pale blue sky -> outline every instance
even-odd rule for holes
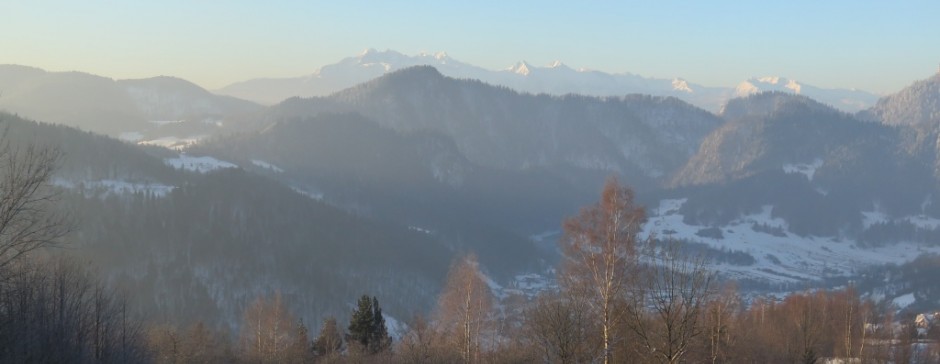
[[[682,77],[699,84],[731,86],[751,76],[780,75],[823,87],[859,88],[887,94],[936,72],[940,63],[940,1],[538,1],[212,1],[208,0],[124,1],[0,1],[0,62],[30,65],[56,71],[79,70],[116,78],[136,78],[164,75],[180,76],[211,89],[248,78],[299,76],[368,48],[391,49],[406,53],[445,51],[456,59],[493,69],[504,68],[521,59],[542,66],[557,59],[571,66],[665,78]]]

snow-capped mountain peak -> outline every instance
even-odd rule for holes
[[[752,78],[738,84],[735,89],[734,95],[737,97],[744,97],[761,92],[768,91],[790,92],[791,93],[801,94],[802,88],[801,84],[794,80],[777,76],[763,76],[765,77]]]
[[[733,97],[744,97],[762,92],[782,92],[803,95],[849,112],[856,112],[874,104],[879,96],[868,92],[850,89],[827,89],[804,84],[792,79],[778,76],[753,77],[738,84],[733,91]]]
[[[780,83],[781,79],[781,77],[777,76],[767,76],[756,79],[758,82],[776,85],[776,84]]]
[[[792,90],[794,93],[799,94],[801,93],[801,89],[802,87],[797,81],[793,80],[788,80],[790,81],[786,84],[785,88]]]
[[[675,78],[672,82],[672,86],[674,90],[683,92],[692,93],[695,91],[691,88],[686,80],[679,78]]]
[[[531,72],[532,67],[526,61],[522,61],[510,67],[508,70],[513,73],[525,76],[528,76]]]

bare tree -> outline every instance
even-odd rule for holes
[[[724,288],[717,296],[707,304],[704,314],[704,328],[707,341],[705,346],[707,350],[708,360],[714,364],[729,361],[735,342],[736,334],[735,329],[736,319],[742,307],[740,298],[732,284]]]
[[[9,277],[0,288],[0,362],[7,363],[45,362],[54,363],[64,362],[81,363],[141,362],[148,360],[138,322],[127,317],[124,302],[98,282],[94,275],[72,260],[56,257],[40,259],[22,259],[9,266]]]
[[[245,311],[242,338],[246,358],[252,361],[263,363],[273,363],[282,361],[287,354],[292,342],[292,324],[294,320],[283,304],[280,293],[276,293],[272,299],[258,297],[250,307]]]
[[[525,336],[532,338],[539,349],[544,362],[559,363],[578,363],[589,362],[596,347],[591,339],[592,328],[585,302],[577,298],[548,293],[539,296],[531,307],[524,312],[525,317],[524,324]]]
[[[399,363],[431,363],[452,362],[458,359],[449,355],[448,344],[443,333],[440,332],[433,327],[420,315],[416,315],[409,324],[409,331],[402,336],[397,345],[396,352]]]
[[[314,349],[317,355],[321,357],[329,357],[337,355],[342,351],[343,345],[343,336],[339,329],[337,321],[334,317],[331,316],[324,320],[321,330],[318,336],[315,340],[313,344]]]
[[[459,348],[462,362],[473,363],[479,361],[482,348],[483,337],[489,328],[493,298],[488,286],[484,281],[476,256],[471,254],[458,259],[452,267],[448,275],[447,282],[440,297],[435,318],[435,323],[438,328],[451,342],[452,347]]]
[[[47,185],[51,179],[60,155],[58,149],[30,144],[22,145],[14,145],[7,139],[6,130],[0,136],[0,271],[21,256],[42,247],[53,245],[68,232],[70,227],[63,214],[57,213],[54,204],[54,195]]]
[[[621,320],[624,312],[614,308],[625,299],[634,282],[633,278],[637,265],[636,249],[639,230],[645,219],[645,211],[634,203],[634,191],[619,184],[615,178],[610,178],[605,185],[599,203],[583,208],[577,216],[567,219],[564,223],[564,234],[561,242],[564,255],[564,266],[559,280],[568,293],[583,297],[600,328],[604,363],[613,363],[613,346],[619,339],[615,335],[614,325]]]
[[[633,295],[634,302],[629,311],[631,315],[628,325],[637,336],[646,352],[653,360],[672,364],[680,362],[692,345],[693,339],[702,333],[702,313],[713,294],[712,287],[714,275],[707,267],[704,259],[689,258],[683,255],[676,243],[670,243],[664,248],[655,252],[652,261],[643,268],[642,282],[637,293]]]

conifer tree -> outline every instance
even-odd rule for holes
[[[346,340],[350,345],[358,345],[361,349],[365,349],[369,348],[370,340],[373,336],[375,321],[372,299],[367,295],[362,295],[358,301],[357,309],[353,313],[351,317]]]
[[[351,346],[355,344],[357,348],[372,354],[380,352],[391,346],[391,339],[387,331],[381,309],[376,298],[364,295],[359,299],[356,311],[353,312],[348,330],[347,341]]]
[[[392,340],[388,333],[383,314],[376,297],[373,296],[373,319],[372,336],[370,340],[370,351],[374,353],[383,351],[390,347]]]

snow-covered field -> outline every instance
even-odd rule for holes
[[[748,253],[757,261],[752,265],[713,264],[722,275],[735,279],[748,278],[772,282],[796,282],[834,276],[851,275],[860,268],[891,263],[900,264],[907,262],[926,252],[940,253],[940,247],[924,247],[911,243],[900,243],[895,245],[869,249],[860,248],[853,241],[831,237],[799,236],[789,232],[786,221],[771,216],[773,206],[765,206],[760,213],[741,217],[721,228],[722,238],[710,238],[697,235],[698,231],[712,227],[686,224],[679,210],[686,200],[681,198],[660,201],[659,207],[650,211],[650,217],[644,228],[644,235],[654,234],[659,238],[668,238],[703,243],[713,248]],[[867,225],[888,219],[882,214],[872,213],[865,215]],[[933,219],[924,217],[915,221],[926,226],[935,226]],[[752,227],[756,225],[770,227],[762,231],[755,231]],[[766,231],[773,229],[784,233],[772,234]]]
[[[183,153],[178,156],[180,157],[164,159],[164,163],[177,169],[182,169],[195,172],[204,173],[225,168],[239,168],[234,164],[219,160],[215,158],[206,156],[204,157],[194,157]]]
[[[903,309],[913,304],[916,300],[913,293],[909,293],[896,297],[892,301],[899,309]]]

